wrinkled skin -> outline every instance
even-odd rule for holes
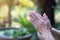
[[[31,14],[29,15],[31,19],[30,20],[33,25],[36,29],[41,35],[39,36],[42,36],[43,39],[41,40],[55,40],[50,31],[51,25],[49,20],[45,13],[44,13],[42,17],[38,12],[34,11],[33,11],[29,13]]]
[[[31,14],[29,15],[31,19],[32,20],[30,20],[32,24],[33,24],[36,29],[36,30],[40,31],[41,29],[41,33],[42,32],[46,30],[50,30],[51,26],[50,22],[48,18],[44,12],[43,17],[37,12],[35,11],[33,11],[29,13]]]

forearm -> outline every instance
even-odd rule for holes
[[[47,32],[42,33],[44,40],[55,40],[53,36],[50,31],[45,31]]]
[[[56,28],[51,28],[51,32],[56,34],[60,35],[60,30],[54,29]]]
[[[40,35],[38,31],[39,36],[38,34],[38,36],[40,40],[55,40],[50,31],[45,31],[47,32],[44,32],[41,34]]]
[[[53,28],[51,28],[51,32],[56,40],[60,40],[60,31]]]

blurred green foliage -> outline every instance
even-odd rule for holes
[[[5,30],[4,32],[4,36],[9,36],[7,37],[12,36],[14,38],[20,37],[23,36],[30,34],[30,32],[26,29],[28,28],[22,27],[16,30]]]
[[[27,28],[30,33],[32,33],[36,31],[32,24],[28,21],[26,15],[22,16],[20,15],[19,14],[17,18],[14,18],[14,21],[22,25],[22,27],[23,27]]]

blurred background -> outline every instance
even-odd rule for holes
[[[25,15],[27,16],[28,15],[29,11],[36,10],[39,8],[39,10],[38,11],[40,11],[42,9],[38,7],[41,6],[40,2],[37,2],[37,0],[0,0],[0,26],[1,28],[16,27],[18,28],[20,27],[20,23],[16,22],[17,20],[15,20],[15,18],[19,20],[20,18],[18,18],[18,15],[23,16]],[[56,6],[54,7],[54,15],[56,16],[54,17],[55,22],[57,25],[54,26],[57,26],[56,28],[58,28],[59,27],[59,22],[60,22],[60,0],[55,0],[56,3]],[[26,18],[28,20],[29,19],[28,17]],[[38,1],[39,1],[39,0]],[[44,0],[43,0],[44,1]],[[53,16],[52,16],[53,17]],[[23,23],[24,23],[24,22]],[[58,25],[58,26],[57,25]]]
[[[60,0],[52,0],[54,1],[50,0],[45,0],[47,1],[43,0],[0,0],[0,29],[7,28],[19,28],[23,26],[24,27],[29,28],[27,29],[31,31],[29,32],[35,32],[33,30],[35,29],[33,28],[31,23],[29,22],[29,18],[30,19],[28,15],[30,11],[36,10],[37,11],[41,14],[41,15],[45,12],[50,20],[53,27],[59,29],[60,29]],[[31,28],[31,29],[30,30],[30,28]]]

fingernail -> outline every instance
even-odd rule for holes
[[[44,15],[46,15],[45,12]]]
[[[43,16],[46,16],[46,13],[44,13]]]

